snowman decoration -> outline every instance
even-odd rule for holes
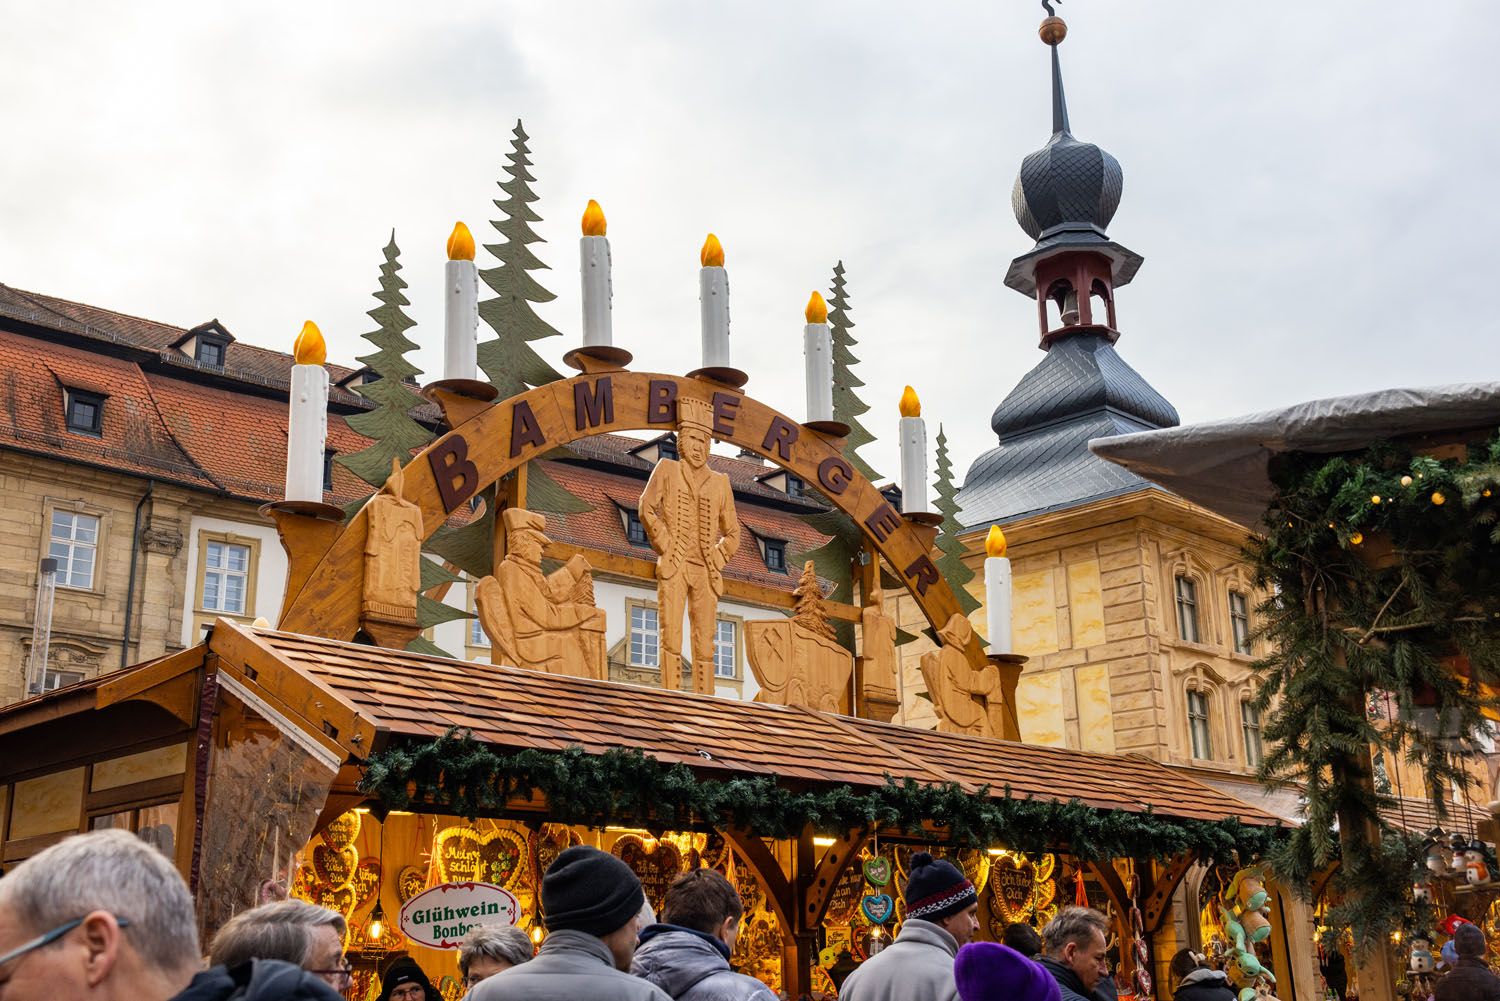
[[[1413,973],[1433,973],[1435,966],[1434,958],[1431,950],[1431,939],[1429,934],[1425,932],[1419,932],[1412,940],[1409,961],[1409,971]]]
[[[1465,877],[1468,884],[1476,886],[1489,884],[1492,878],[1486,857],[1486,852],[1484,844],[1478,840],[1470,843],[1462,853]]]

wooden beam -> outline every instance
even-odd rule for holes
[[[1197,860],[1194,852],[1186,852],[1173,857],[1160,876],[1154,879],[1148,896],[1144,903],[1142,916],[1145,931],[1149,936],[1159,930],[1166,915],[1170,913],[1171,901],[1178,887]],[[1138,866],[1146,863],[1137,862]]]
[[[1315,903],[1324,895],[1328,886],[1339,867],[1339,862],[1335,861],[1312,874],[1309,883],[1309,891],[1310,899]]]
[[[773,911],[781,925],[789,933],[795,926],[797,914],[792,886],[774,855],[761,839],[739,828],[726,827],[722,834],[744,858],[751,867]]]
[[[815,929],[820,926],[831,903],[834,891],[846,869],[856,858],[871,836],[869,828],[854,828],[839,837],[824,852],[804,889],[803,905],[801,911],[807,929]]]

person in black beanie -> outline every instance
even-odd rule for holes
[[[441,996],[419,965],[408,956],[401,956],[388,968],[382,977],[382,990],[377,1001],[441,1001]]]
[[[468,996],[470,1001],[671,1001],[671,997],[649,982],[628,974],[640,930],[638,919],[646,899],[638,878],[620,858],[588,846],[573,846],[563,851],[544,874],[540,891],[542,916],[548,935],[533,961],[507,969],[476,984]]]
[[[977,917],[977,890],[956,865],[920,851],[911,857],[910,873],[903,891],[906,918],[894,942],[851,973],[840,992],[840,1001],[959,1001],[954,975],[954,958],[959,948],[970,941],[979,928]]]

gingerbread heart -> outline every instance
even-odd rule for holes
[[[626,834],[620,837],[611,849],[612,853],[623,860],[639,877],[648,900],[656,910],[660,910],[667,890],[682,870],[682,854],[674,845],[665,841],[657,841],[653,849],[649,849],[639,836]]]
[[[863,874],[866,881],[875,887],[885,887],[891,879],[891,863],[888,857],[882,856],[876,856],[866,860],[863,864]]]
[[[895,910],[895,904],[890,894],[882,894],[867,896],[862,899],[860,907],[866,918],[873,924],[881,925],[890,919]]]
[[[731,853],[734,864],[733,880],[740,895],[747,915],[751,913],[763,903],[764,891],[751,866],[739,855]]]
[[[403,904],[422,891],[426,886],[426,876],[421,870],[414,866],[406,866],[399,872],[397,882],[398,897]]]
[[[334,911],[344,916],[347,921],[354,911],[355,903],[355,892],[353,887],[347,884],[338,887],[320,886],[316,889],[314,902],[321,906]]]
[[[326,845],[316,845],[312,853],[312,866],[320,884],[331,888],[350,883],[359,862],[358,852],[351,846],[336,849]]]
[[[290,895],[305,900],[312,900],[318,880],[317,875],[310,864],[301,864],[296,870]]]
[[[460,1001],[466,991],[461,982],[451,975],[443,975],[437,986],[438,992],[444,1001]]]
[[[359,833],[361,826],[361,816],[357,813],[349,811],[332,820],[322,834],[323,841],[337,850],[353,844]]]
[[[826,923],[835,926],[846,926],[851,924],[858,910],[860,899],[864,888],[862,871],[859,867],[849,866],[840,876],[831,895],[826,915]]]
[[[368,857],[359,862],[351,881],[356,889],[357,906],[362,906],[372,900],[379,891],[381,880],[381,866],[378,858]]]
[[[534,854],[537,882],[561,853],[569,846],[581,844],[581,838],[567,826],[556,824],[543,824],[540,830],[533,832],[529,839]]]
[[[439,883],[462,882],[488,882],[508,888],[517,881],[521,871],[521,864],[526,855],[526,842],[519,833],[504,827],[482,834],[470,828],[456,827],[443,830],[434,839],[432,856]]]

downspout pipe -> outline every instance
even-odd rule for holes
[[[125,608],[123,620],[122,646],[119,665],[122,669],[128,666],[138,560],[142,530],[141,523],[143,509],[152,498],[154,490],[154,480],[148,480],[147,488],[135,507]]]

